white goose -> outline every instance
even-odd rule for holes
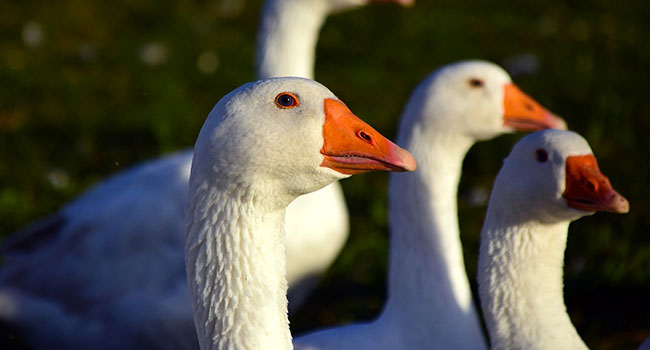
[[[381,315],[374,322],[331,329],[310,334],[296,339],[296,343],[312,349],[478,349],[487,347],[474,305],[464,265],[459,234],[456,199],[463,158],[473,144],[513,130],[534,130],[549,127],[565,127],[564,122],[547,111],[515,86],[506,72],[492,63],[480,61],[466,61],[445,66],[424,80],[413,93],[401,119],[398,140],[410,150],[418,162],[419,170],[413,173],[392,175],[390,181],[390,215],[391,235],[387,302]]]
[[[629,210],[629,203],[611,187],[608,179],[601,173],[588,143],[578,134],[568,131],[548,130],[526,136],[515,145],[496,178],[482,232],[479,263],[479,288],[481,304],[493,349],[525,349],[530,350],[587,349],[571,322],[566,310],[563,297],[563,264],[568,228],[571,221],[598,211],[625,213]]]
[[[415,161],[409,153],[395,145],[359,119],[325,87],[310,80],[299,78],[275,78],[245,85],[225,96],[210,113],[197,139],[189,184],[189,193],[186,208],[186,227],[185,256],[190,294],[201,349],[270,349],[279,350],[292,348],[287,315],[285,265],[284,222],[285,208],[299,195],[313,191],[349,175],[375,170],[415,171]]]
[[[295,310],[302,304],[321,276],[338,255],[348,237],[349,229],[348,215],[342,190],[338,181],[320,190],[300,197],[290,204],[287,210],[286,226],[287,234],[286,246],[287,264],[287,279],[289,283],[289,310]],[[257,45],[256,68],[259,79],[281,76],[293,76],[313,78],[316,45],[320,29],[329,14],[350,9],[374,2],[392,2],[407,6],[413,4],[414,0],[267,0],[264,5]],[[319,214],[326,210],[331,214],[327,218]]]
[[[12,325],[34,347],[86,348],[90,346],[112,348],[192,348],[193,323],[188,300],[183,259],[183,211],[193,150],[186,150],[132,168],[113,176],[92,188],[51,216],[38,222],[5,242],[5,259],[0,276],[0,320]],[[319,30],[328,14],[379,0],[267,0],[262,14],[258,46],[257,69],[260,78],[289,75],[312,77],[314,54]],[[335,258],[346,239],[348,231],[347,210],[338,184],[334,184],[308,198],[303,198],[289,209],[287,249],[289,286],[299,286],[291,293],[291,306],[301,303],[313,282],[311,277],[324,271]],[[331,214],[326,220],[317,209],[325,206]],[[408,5],[413,0],[387,0]]]

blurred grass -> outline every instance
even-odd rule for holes
[[[648,154],[650,147],[650,101],[646,87],[650,74],[650,49],[648,45],[650,5],[643,1],[550,1],[420,0],[411,10],[391,6],[374,6],[330,17],[323,29],[317,55],[316,77],[382,133],[393,136],[401,109],[414,86],[436,67],[459,59],[480,58],[503,64],[533,56],[539,64],[534,73],[514,77],[515,82],[544,105],[564,117],[571,128],[586,137],[615,188],[631,201],[630,215],[597,214],[572,224],[566,256],[566,301],[573,320],[583,338],[594,349],[631,349],[650,333],[650,196]],[[260,1],[159,1],[145,0],[105,2],[73,0],[26,2],[0,2],[0,198],[0,235],[4,236],[53,211],[101,179],[139,161],[191,145],[207,113],[222,95],[253,78],[253,53]],[[350,241],[307,306],[291,319],[294,332],[324,325],[374,317],[383,304],[387,243],[385,173],[354,177],[343,182],[352,217]],[[475,146],[466,158],[460,191],[459,212],[469,276],[475,276],[479,232],[486,207],[471,198],[488,191],[501,162],[520,135],[510,135]]]

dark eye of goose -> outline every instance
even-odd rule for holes
[[[469,85],[474,88],[483,87],[484,85],[484,81],[481,79],[477,78],[473,78],[469,80]]]
[[[535,156],[538,162],[543,163],[547,161],[548,159],[548,155],[546,150],[542,149],[537,149],[535,153]]]
[[[287,109],[296,107],[300,104],[299,100],[296,95],[293,94],[288,92],[283,92],[276,96],[275,102],[276,106],[280,108]]]

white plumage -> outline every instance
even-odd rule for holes
[[[188,301],[183,260],[183,211],[193,150],[185,150],[137,166],[113,176],[92,188],[52,216],[38,222],[5,242],[5,262],[0,273],[0,319],[12,325],[34,347],[84,348],[90,346],[112,348],[190,348],[196,346]],[[300,198],[289,208],[287,240],[288,275],[294,309],[305,298],[319,276],[335,258],[347,238],[348,230],[347,211],[339,184],[335,183],[320,191]],[[364,0],[267,0],[262,14],[257,55],[257,71],[261,78],[276,76],[312,76],[315,46],[320,28],[329,13],[366,4]],[[322,218],[322,208],[327,208],[332,217]]]
[[[529,97],[514,87],[507,73],[494,64],[480,61],[468,61],[445,66],[424,80],[413,93],[402,115],[398,140],[410,150],[418,162],[419,168],[417,172],[406,174],[392,174],[390,181],[390,207],[391,235],[387,303],[378,319],[370,323],[353,325],[316,332],[296,339],[296,343],[308,349],[480,349],[486,346],[472,297],[464,265],[458,226],[456,199],[463,158],[471,146],[477,141],[491,138],[516,128],[526,130],[550,127],[565,127],[565,123],[545,110]],[[532,109],[519,108],[528,103]]]
[[[571,221],[598,211],[627,212],[629,208],[628,202],[611,187],[607,178],[601,174],[587,142],[579,135],[570,131],[548,130],[527,136],[518,142],[506,160],[495,182],[482,232],[479,263],[479,288],[481,304],[493,349],[528,349],[532,350],[587,349],[568,316],[563,297],[563,264],[568,228]]]
[[[330,91],[316,82],[299,78],[275,78],[245,85],[225,96],[210,113],[197,139],[186,208],[185,260],[195,324],[202,349],[242,349],[292,349],[287,315],[284,216],[287,205],[299,195],[313,191],[350,174],[375,170],[415,170],[415,162],[411,156],[355,117]],[[288,92],[299,102],[286,108],[277,101]]]

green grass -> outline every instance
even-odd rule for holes
[[[547,107],[566,118],[570,128],[585,136],[615,188],[629,199],[632,211],[626,215],[598,214],[572,224],[566,255],[566,301],[573,320],[586,342],[594,349],[633,349],[650,330],[650,186],[646,180],[650,178],[650,101],[647,86],[650,78],[649,5],[641,0],[627,2],[595,1],[485,1],[419,0],[415,7],[374,6],[331,17],[323,29],[318,49],[316,77],[385,135],[393,135],[402,108],[413,87],[434,68],[459,59],[480,58],[502,63],[523,54],[535,55],[539,64],[536,73],[514,77],[515,82]],[[248,1],[239,13],[226,14],[220,1],[161,1],[143,0],[108,2],[69,0],[54,1],[0,2],[0,216],[1,237],[53,211],[102,178],[139,162],[192,144],[206,115],[221,96],[253,78],[253,51],[260,1]],[[295,331],[374,316],[383,304],[387,247],[386,174],[368,174],[343,181],[352,218],[352,233],[347,246],[308,305],[291,320]],[[465,162],[458,205],[469,276],[475,276],[478,236],[486,207],[472,205],[468,199],[474,189],[489,189],[503,159],[520,135],[510,135],[474,146]],[[197,59],[206,52],[217,56],[216,70],[208,75],[197,68]],[[140,59],[146,49],[163,51],[163,59],[152,65]],[[40,29],[42,41],[29,45],[22,37],[31,30]]]

